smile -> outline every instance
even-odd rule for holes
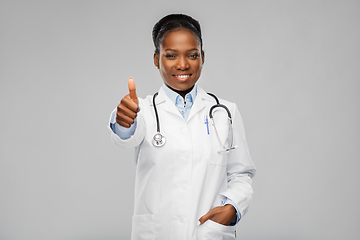
[[[179,75],[172,75],[181,80],[185,80],[189,78],[192,74],[183,74]]]

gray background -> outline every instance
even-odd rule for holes
[[[240,239],[254,240],[341,239],[360,239],[359,150],[360,24],[360,1],[310,1],[221,1],[212,3],[193,1],[0,1],[0,78],[0,240],[98,240],[129,239],[133,206],[134,172],[131,150],[122,150],[111,143],[107,123],[110,112],[127,92],[127,78],[132,75],[137,83],[138,95],[144,97],[157,91],[162,82],[153,64],[152,26],[167,13],[187,13],[198,19],[202,25],[206,61],[199,85],[221,97],[237,103],[244,120],[250,150],[258,171],[253,184],[255,194],[249,211],[237,227]]]

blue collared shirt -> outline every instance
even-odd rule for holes
[[[163,83],[163,88],[167,96],[175,105],[185,120],[187,120],[194,102],[197,95],[197,85],[194,85],[193,89],[188,93],[186,94],[184,98],[177,93],[172,90]],[[135,132],[137,124],[137,120],[135,118],[135,123],[129,128],[122,127],[116,123],[115,119],[112,119],[110,125],[114,133],[118,135],[121,139],[125,140],[131,137]],[[231,199],[224,197],[223,201],[223,205],[231,204],[236,209],[237,219],[233,221],[230,225],[234,225],[241,220],[241,214],[235,203]]]
[[[197,86],[195,85],[191,91],[185,95],[185,99],[177,93],[172,90],[164,84],[163,83],[163,88],[166,94],[175,105],[185,120],[187,120],[191,110],[191,108],[195,99],[197,95]]]

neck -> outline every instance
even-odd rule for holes
[[[194,87],[194,85],[190,88],[186,90],[182,91],[181,91],[174,89],[168,85],[165,85],[168,87],[173,91],[177,93],[185,99],[186,94],[187,94],[192,91],[192,90]]]

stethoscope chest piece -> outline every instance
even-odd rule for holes
[[[166,139],[163,135],[158,132],[158,133],[155,134],[152,140],[152,144],[156,147],[160,147],[164,145],[166,141]]]

